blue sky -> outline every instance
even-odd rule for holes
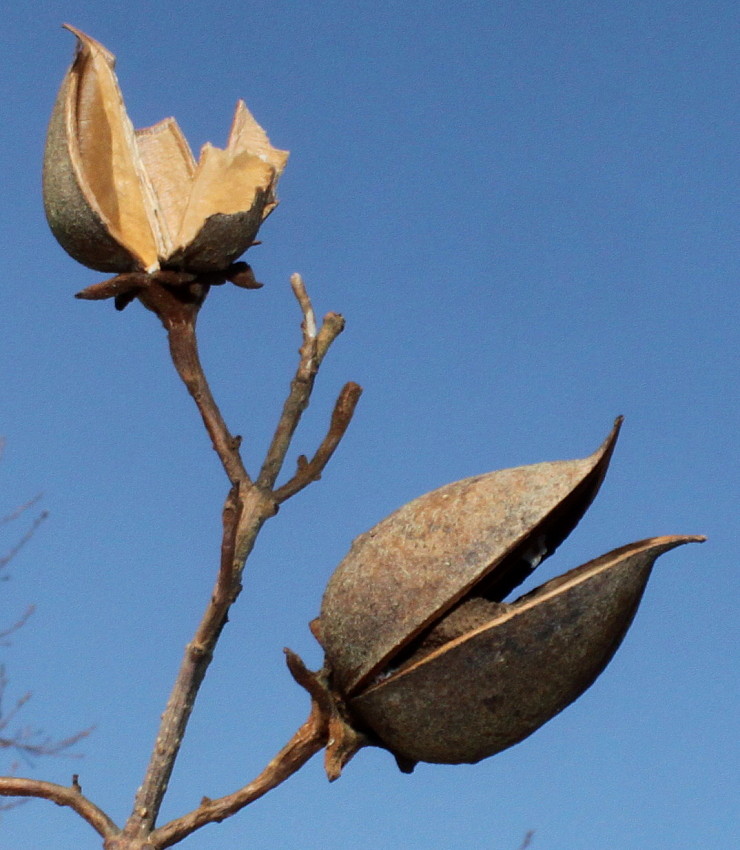
[[[211,588],[226,481],[166,356],[164,335],[155,318],[136,304],[120,315],[108,304],[76,302],[72,293],[102,278],[68,259],[46,228],[40,198],[40,166],[46,123],[75,41],[59,24],[71,22],[113,50],[129,113],[138,127],[175,115],[195,150],[207,140],[223,145],[236,99],[243,97],[276,146],[292,151],[274,212],[249,258],[265,288],[254,293],[223,287],[213,292],[199,319],[202,355],[226,419],[243,438],[250,469],[262,456],[295,364],[300,318],[287,286],[290,272],[303,273],[318,312],[340,311],[348,324],[326,363],[290,457],[315,448],[340,385],[354,379],[365,388],[354,423],[322,480],[286,505],[263,532],[193,718],[162,815],[165,820],[251,780],[304,719],[309,705],[284,668],[282,646],[290,646],[316,668],[322,660],[306,624],[317,614],[324,585],[352,539],[405,501],[449,481],[497,468],[590,454],[621,413],[627,418],[606,484],[582,524],[538,573],[538,582],[631,540],[662,534],[708,534],[709,542],[676,550],[659,561],[632,629],[612,664],[584,697],[519,746],[473,767],[420,766],[410,778],[381,750],[363,750],[334,785],[326,784],[318,757],[278,790],[220,826],[207,827],[181,845],[189,850],[333,850],[378,848],[512,850],[534,829],[533,850],[690,850],[739,844],[737,707],[738,327],[737,6],[729,2],[383,2],[131,2],[14,3],[3,16],[0,84],[3,104],[0,323],[0,432],[8,442],[0,467],[0,515],[40,491],[51,517],[12,565],[0,608],[4,625],[34,602],[38,612],[3,654],[14,695],[34,691],[22,719],[60,736],[96,723],[81,761],[58,759],[22,766],[31,776],[65,783],[78,771],[85,792],[120,822],[128,814],[179,659]],[[0,821],[1,850],[98,848],[97,835],[71,812],[35,801]],[[22,522],[1,530],[1,552],[23,531]]]

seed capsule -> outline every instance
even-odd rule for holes
[[[673,547],[702,539],[695,537],[659,537],[626,546],[555,579],[428,654],[424,654],[350,700],[350,709],[394,752],[407,760],[445,763],[476,762],[520,742],[570,704],[590,686],[611,659],[631,623],[656,558]]]
[[[451,763],[476,762],[522,740],[579,696],[602,671],[620,643],[634,615],[656,557],[678,545],[704,539],[696,536],[659,537],[628,545],[558,577],[510,604],[502,601],[572,531],[596,495],[605,474],[621,425],[620,419],[603,445],[587,459],[522,466],[456,482],[413,500],[357,539],[329,581],[314,632],[324,647],[335,695],[356,727],[393,752],[407,766],[419,761]]]
[[[79,262],[103,272],[155,271],[163,267],[191,272],[223,271],[252,244],[262,221],[276,207],[275,187],[289,155],[273,147],[242,101],[238,102],[226,149],[222,150],[206,143],[197,164],[176,121],[170,117],[151,127],[135,131],[129,120],[114,71],[115,58],[104,46],[78,30],[68,27],[78,38],[77,53],[58,94],[47,136],[43,176],[44,203],[49,226],[64,249]]]

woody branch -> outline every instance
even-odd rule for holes
[[[278,504],[319,476],[348,425],[361,390],[354,384],[342,391],[327,435],[312,461],[299,469],[288,484],[291,492],[273,490],[297,425],[309,402],[315,377],[324,356],[345,325],[340,315],[329,313],[318,331],[310,300],[300,275],[292,275],[291,285],[303,315],[303,336],[298,365],[274,435],[258,478],[253,482],[244,466],[240,453],[240,440],[231,435],[212,396],[198,356],[195,329],[196,310],[166,310],[159,315],[168,332],[173,362],[198,408],[214,447],[232,484],[224,505],[220,567],[213,592],[194,637],[186,648],[179,673],[163,716],[149,766],[124,833],[141,837],[152,831],[197,694],[232,605],[241,591],[241,574],[262,525],[276,510]],[[299,730],[298,740],[311,739],[310,745],[298,749],[311,754],[321,747],[317,740]],[[296,747],[288,745],[282,757],[288,764]]]
[[[325,355],[345,326],[342,316],[329,312],[318,329],[313,309],[300,275],[292,275],[291,285],[303,315],[299,362],[270,445],[256,481],[251,478],[240,455],[240,438],[231,434],[214,399],[199,358],[195,328],[198,311],[208,289],[196,300],[182,299],[175,290],[152,279],[138,294],[141,301],[158,315],[167,331],[173,363],[198,409],[212,443],[231,484],[222,511],[223,530],[218,573],[210,599],[192,640],[188,643],[162,719],[144,779],[136,795],[132,812],[122,830],[82,794],[76,783],[71,788],[20,778],[0,779],[0,794],[45,797],[75,810],[103,836],[108,850],[133,850],[171,846],[207,822],[224,819],[287,779],[326,743],[327,723],[325,711],[314,701],[310,717],[256,779],[234,793],[216,801],[205,800],[197,810],[156,831],[155,824],[193,707],[230,609],[240,592],[243,568],[263,523],[276,513],[277,506],[319,477],[347,429],[362,389],[355,383],[346,384],[338,396],[327,433],[310,461],[300,456],[295,474],[283,486],[274,488],[296,429],[309,402],[315,377]]]

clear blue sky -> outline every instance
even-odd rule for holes
[[[35,691],[22,719],[60,736],[95,722],[81,761],[55,759],[22,766],[22,772],[65,784],[78,771],[86,794],[121,821],[129,811],[179,659],[211,587],[226,480],[168,359],[158,321],[137,304],[118,315],[109,304],[76,302],[72,293],[102,277],[69,260],[45,227],[39,185],[44,133],[56,90],[72,57],[74,40],[59,24],[71,22],[112,49],[130,114],[138,127],[175,114],[195,150],[206,140],[223,145],[236,98],[243,97],[276,146],[293,152],[279,192],[282,201],[250,255],[263,291],[215,290],[200,317],[201,347],[216,395],[233,430],[243,434],[251,468],[262,455],[295,363],[300,321],[287,284],[291,271],[304,274],[318,312],[342,311],[348,326],[326,363],[291,457],[315,448],[340,385],[351,378],[366,387],[355,421],[322,481],[285,506],[263,532],[191,725],[163,813],[165,820],[251,780],[304,719],[309,705],[284,668],[282,646],[290,646],[316,668],[322,659],[306,625],[317,613],[324,584],[354,537],[405,501],[449,481],[500,467],[587,455],[602,441],[617,413],[627,418],[606,484],[590,512],[537,578],[545,579],[628,541],[661,534],[705,533],[710,541],[668,554],[658,564],[633,627],[612,665],[586,695],[527,741],[474,767],[420,766],[410,778],[381,750],[363,750],[336,784],[326,784],[318,757],[278,790],[220,826],[208,827],[181,845],[189,850],[375,850],[517,850],[527,830],[536,830],[531,850],[729,850],[740,845],[738,814],[738,342],[738,11],[736,2],[385,2],[59,2],[8,4],[2,27],[0,431],[8,443],[0,468],[0,514],[41,490],[51,518],[14,564],[2,591],[1,622],[10,623],[31,601],[39,607],[31,623],[4,649],[13,695]],[[1,850],[98,848],[94,832],[69,811],[37,801],[1,818]],[[2,531],[0,550],[9,546],[19,525]]]

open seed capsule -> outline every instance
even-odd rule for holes
[[[73,27],[68,27],[79,39],[74,62],[64,78],[51,118],[44,157],[43,190],[46,215],[53,233],[64,249],[78,261],[94,269],[109,272],[155,271],[163,267],[191,272],[221,272],[252,245],[262,220],[276,207],[275,187],[287,160],[287,152],[275,149],[242,101],[238,101],[227,145],[223,150],[206,143],[197,163],[176,121],[170,117],[147,129],[133,130],[114,71],[115,58],[103,45]]]
[[[635,614],[656,557],[670,549],[702,538],[678,536],[653,538],[618,549],[545,584],[500,611],[492,620],[449,642],[351,699],[349,708],[395,753],[407,760],[445,763],[476,762],[520,742],[567,706],[592,684],[616,651]]]
[[[522,740],[580,695],[602,671],[620,643],[634,615],[655,559],[670,548],[704,538],[684,536],[654,538],[618,549],[549,582],[510,605],[502,601],[572,531],[596,495],[605,474],[621,424],[619,419],[605,443],[591,456],[578,460],[538,464],[495,472],[446,485],[405,505],[358,539],[330,579],[314,632],[324,648],[335,694],[358,729],[365,730],[409,767],[417,761],[452,763],[475,762]]]

